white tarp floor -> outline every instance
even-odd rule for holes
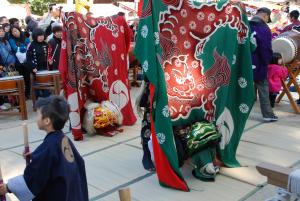
[[[122,187],[130,187],[133,201],[203,201],[236,201],[240,200],[255,201],[261,201],[273,195],[277,187],[266,185],[266,178],[258,174],[254,166],[261,162],[270,162],[289,167],[298,167],[300,163],[300,116],[294,113],[286,99],[276,106],[275,111],[279,117],[279,121],[274,123],[262,123],[261,116],[258,103],[255,104],[247,123],[243,137],[238,149],[237,156],[242,165],[242,168],[228,169],[222,169],[221,174],[217,176],[216,181],[209,183],[204,183],[192,177],[190,164],[186,163],[182,170],[191,189],[189,193],[177,191],[159,186],[156,175],[148,172],[144,170],[141,163],[142,151],[139,138],[140,132],[140,120],[134,126],[128,127],[124,127],[124,133],[111,138],[100,136],[86,136],[84,141],[80,142],[75,142],[75,145],[83,156],[85,160],[86,165],[90,200],[114,201],[118,200],[118,189]],[[22,123],[17,116],[2,116],[0,112],[0,160],[2,167],[4,178],[6,180],[13,176],[21,174],[25,166],[22,156],[23,147],[22,142],[23,138],[21,125]],[[43,132],[38,130],[35,122],[36,116],[31,107],[31,101],[27,101],[27,106],[29,113],[29,121],[28,119],[31,151],[38,146],[44,137]],[[133,101],[139,89],[133,87],[132,92]],[[72,138],[67,124],[64,130],[70,138]],[[10,195],[8,200],[15,201],[15,197]]]

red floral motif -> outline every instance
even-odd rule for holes
[[[214,121],[215,111],[214,102],[216,98],[216,92],[218,88],[229,83],[230,75],[230,68],[226,56],[220,56],[215,49],[214,56],[215,63],[209,69],[203,72],[203,67],[198,55],[202,54],[206,43],[218,28],[228,25],[232,29],[236,29],[238,33],[237,35],[239,43],[243,43],[248,35],[248,29],[241,18],[242,15],[240,9],[235,5],[231,3],[227,3],[220,9],[216,8],[216,4],[203,5],[198,8],[192,8],[188,1],[171,1],[162,1],[168,6],[169,10],[161,15],[161,20],[159,24],[160,39],[162,50],[162,63],[166,76],[167,88],[171,118],[176,121],[179,118],[187,118],[193,108],[202,108],[205,112],[205,118],[210,121]]]
[[[199,64],[195,64],[195,60],[191,62],[195,67],[189,65],[188,60],[189,62],[188,55],[175,56],[170,59],[170,61],[165,61],[163,66],[165,73],[165,78],[167,86],[167,92],[169,100],[169,106],[172,119],[176,119],[180,117],[184,118],[187,117],[191,110],[196,107],[202,107],[206,112],[205,118],[210,121],[214,120],[214,112],[215,110],[213,102],[216,97],[216,92],[219,87],[223,85],[227,85],[229,83],[230,71],[229,65],[227,61],[226,57],[220,56],[215,50],[214,55],[215,62],[210,69],[203,74],[202,73],[200,68],[195,66],[199,66]]]

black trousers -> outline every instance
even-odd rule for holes
[[[16,69],[20,74],[21,75],[24,77],[25,87],[25,94],[26,98],[30,98],[31,85],[30,76],[30,71],[27,67],[26,64],[24,64],[16,63]]]

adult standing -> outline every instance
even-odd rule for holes
[[[277,121],[278,117],[274,113],[271,107],[269,99],[269,89],[268,82],[267,78],[268,66],[271,61],[273,52],[272,51],[272,44],[271,46],[272,37],[270,29],[267,24],[267,23],[271,22],[270,16],[271,10],[265,7],[263,7],[258,9],[256,14],[250,21],[250,26],[251,30],[254,34],[257,43],[257,47],[255,51],[254,51],[252,55],[252,59],[254,79],[255,88],[257,89],[259,97],[262,116],[264,121],[269,122]]]
[[[25,83],[25,94],[26,98],[30,99],[30,72],[26,65],[26,58],[27,46],[29,45],[30,41],[29,39],[25,37],[24,33],[17,27],[12,27],[10,30],[10,37],[9,42],[14,53],[16,57],[16,64],[15,62],[16,70],[22,75],[23,75]]]
[[[4,67],[14,66],[15,64],[15,57],[12,51],[12,49],[10,45],[5,36],[5,31],[3,26],[1,24],[0,26],[0,56],[3,62]]]
[[[15,65],[15,57],[13,53],[12,52],[10,45],[6,39],[5,35],[5,31],[3,25],[0,25],[0,77],[4,77],[7,76],[7,72],[10,70],[14,70],[11,67]],[[0,110],[6,110],[10,108],[11,106],[11,104],[10,104],[7,96],[0,96]]]

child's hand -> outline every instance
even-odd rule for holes
[[[9,192],[7,190],[6,184],[0,184],[0,196],[4,195]]]
[[[34,74],[35,73],[38,71],[35,67],[33,70]]]
[[[32,154],[31,152],[24,153],[26,152],[24,150],[23,154],[23,158],[26,159],[27,157],[31,158]]]

